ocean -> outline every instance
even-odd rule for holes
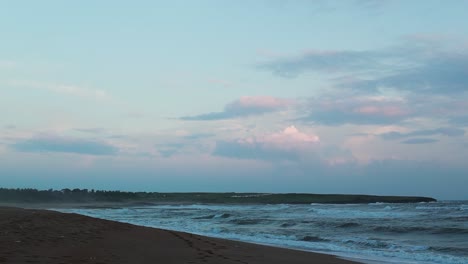
[[[63,212],[76,213],[93,217],[129,223],[139,225],[187,232],[214,237],[338,255],[347,258],[356,258],[367,263],[413,263],[464,264],[468,263],[468,201],[448,201],[441,202],[410,204],[361,204],[339,205],[319,204],[297,205],[284,204],[276,205],[220,205],[202,204],[180,205],[161,205],[121,208],[100,208],[54,209]]]

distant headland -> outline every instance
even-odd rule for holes
[[[77,203],[81,204],[108,203],[147,204],[178,203],[194,203],[217,204],[308,204],[312,203],[331,204],[354,204],[377,203],[407,203],[430,202],[436,202],[436,199],[429,197],[407,196],[387,196],[365,195],[333,194],[282,193],[237,193],[233,192],[221,193],[199,192],[173,193],[149,192],[135,192],[115,191],[93,190],[84,189],[40,190],[28,188],[26,189],[14,189],[0,188],[0,203],[6,204],[11,203],[51,203],[58,204]]]

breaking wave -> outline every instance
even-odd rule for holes
[[[100,218],[147,226],[187,232],[209,236],[312,251],[329,253],[344,256],[374,260],[374,262],[401,263],[468,264],[468,202],[438,202],[436,203],[398,204],[340,205],[313,204],[309,205],[208,205],[204,204],[182,205],[156,205],[127,208],[102,208],[60,209],[59,211],[77,213]]]

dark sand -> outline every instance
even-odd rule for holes
[[[319,263],[350,264],[355,262],[339,259],[334,256],[265,246],[200,236],[191,234],[143,227],[93,218],[75,214],[67,214],[43,210],[32,210],[4,207],[0,207],[0,263],[13,263],[17,264],[30,263],[79,263],[112,264],[122,263],[135,264],[144,263],[159,264],[174,263],[181,264],[185,263],[242,264],[303,264]]]

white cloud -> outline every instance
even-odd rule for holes
[[[254,136],[245,138],[241,138],[233,141],[218,141],[213,154],[215,155],[235,158],[246,159],[275,160],[297,160],[302,159],[302,157],[315,152],[320,141],[317,135],[300,132],[295,126],[289,126],[282,131],[277,133],[268,134],[260,136]]]
[[[286,128],[281,132],[270,134],[271,135],[266,135],[257,139],[260,142],[273,146],[281,148],[301,148],[310,144],[314,144],[320,141],[318,136],[301,132],[294,126],[290,126]]]

